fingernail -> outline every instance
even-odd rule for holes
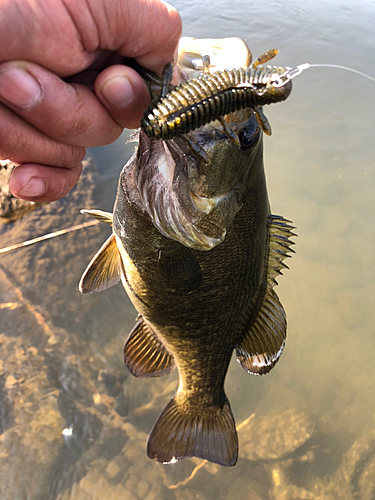
[[[127,78],[123,76],[116,76],[107,81],[104,85],[101,90],[101,95],[108,103],[111,106],[120,110],[130,104],[134,97],[134,92],[133,88],[131,84]]]
[[[20,196],[27,197],[37,197],[41,196],[45,193],[46,189],[45,183],[44,182],[42,178],[36,177],[33,176],[19,193]]]
[[[8,103],[20,109],[25,110],[32,108],[38,101],[41,95],[41,88],[38,82],[28,73],[22,69],[18,68],[9,68],[4,70],[0,74],[0,97],[3,102]]]

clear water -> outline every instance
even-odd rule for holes
[[[348,72],[325,68],[311,68],[295,79],[292,95],[286,102],[266,109],[274,134],[265,138],[265,165],[272,211],[294,221],[298,234],[296,253],[277,290],[288,316],[288,340],[279,364],[265,377],[250,377],[233,361],[225,385],[237,423],[255,414],[240,434],[240,457],[236,467],[227,469],[205,464],[188,483],[181,484],[201,461],[189,459],[167,467],[149,460],[145,452],[146,437],[157,416],[176,388],[176,374],[160,379],[138,380],[128,374],[122,362],[122,345],[135,320],[135,312],[120,285],[100,294],[81,296],[76,284],[90,259],[109,234],[108,227],[95,226],[0,256],[0,498],[7,500],[181,499],[225,499],[237,496],[253,500],[332,499],[375,498],[375,400],[373,396],[375,384],[375,284],[375,227],[374,83]],[[293,67],[303,62],[341,64],[375,76],[375,3],[368,1],[260,2],[199,2],[172,1],[181,13],[186,36],[207,37],[239,36],[247,42],[255,57],[274,46],[281,50],[274,63]],[[1,247],[86,221],[79,208],[112,209],[118,176],[133,149],[125,133],[114,145],[90,150],[91,163],[80,185],[65,199],[30,213],[20,221],[0,227]]]

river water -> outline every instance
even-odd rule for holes
[[[375,499],[375,308],[375,227],[374,82],[340,69],[311,68],[294,80],[293,93],[286,102],[266,109],[274,134],[264,139],[265,166],[272,211],[294,221],[298,235],[295,254],[276,288],[288,317],[288,336],[284,353],[275,368],[265,378],[248,376],[233,360],[225,386],[237,423],[246,422],[240,433],[239,463],[233,468],[222,468],[190,459],[166,466],[148,460],[145,450],[146,437],[157,416],[177,387],[176,374],[160,379],[139,380],[129,375],[122,362],[122,345],[137,316],[120,284],[101,294],[82,296],[76,286],[88,262],[109,234],[108,227],[94,226],[0,256],[0,498],[5,500],[184,499],[229,499],[236,495],[250,500],[339,499]],[[212,3],[173,1],[184,22],[184,35],[199,37],[242,37],[256,56],[275,46],[281,51],[272,64],[292,67],[305,62],[344,65],[375,76],[375,3],[370,1],[290,1],[286,4],[268,0],[258,3],[221,0]],[[0,225],[1,247],[86,221],[79,208],[96,208],[111,212],[119,173],[134,149],[126,132],[114,145],[90,150],[88,164],[81,182],[66,199],[35,210],[15,223]]]

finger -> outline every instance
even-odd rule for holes
[[[136,58],[137,62],[146,68],[150,69],[160,76],[164,67],[168,63],[177,63],[177,50],[182,31],[182,24],[180,16],[176,9],[166,2],[158,0],[150,1],[147,0],[141,3],[144,8],[141,16],[136,15],[132,28],[129,32],[127,38],[122,43],[118,52],[122,55]],[[134,0],[128,3],[128,9],[132,11],[134,17],[134,7],[130,3],[138,4],[138,0]]]
[[[103,145],[112,142],[118,138],[123,129],[111,116],[92,91],[83,85],[66,83],[54,74],[36,64],[25,61],[10,61],[0,65],[0,100],[26,121],[48,136],[61,142],[72,145],[86,147]],[[128,100],[133,97],[133,89],[130,85]]]
[[[65,168],[69,168],[83,160],[85,152],[85,148],[64,144],[48,137],[38,130],[23,120],[5,106],[0,103],[0,158],[9,159],[15,163],[38,163],[46,165],[52,165]]]
[[[144,80],[135,71],[128,67],[123,65],[115,65],[107,68],[100,73],[95,82],[95,92],[99,99],[117,123],[126,128],[137,128],[140,124],[140,119],[143,113],[150,103],[150,95]]]
[[[14,30],[6,43],[0,44],[0,60],[26,59],[41,65],[62,76],[77,73],[87,67],[96,59],[95,48],[88,52],[83,48],[81,35],[78,31],[74,20],[66,8],[63,1],[39,1],[29,2],[22,0],[13,0],[9,2],[1,2],[0,32],[7,32],[7,26],[11,26]],[[76,2],[81,5],[86,2]],[[83,17],[89,21],[89,16]],[[79,8],[77,15],[80,15]]]
[[[160,75],[166,63],[173,62],[181,34],[182,26],[180,17],[176,9],[162,0],[106,0],[93,2],[65,2],[65,6],[74,22],[84,48],[88,52],[98,49],[116,51],[122,56],[136,58],[141,65]],[[96,44],[93,35],[93,25],[97,36]]]
[[[82,164],[79,162],[69,168],[62,168],[36,164],[24,164],[15,168],[12,174],[9,184],[9,188],[11,192],[15,197],[34,202],[49,202],[58,200],[67,194],[75,185],[82,171]]]
[[[27,2],[23,0],[3,2],[0,19],[0,33],[7,33],[7,43],[0,44],[0,60],[25,59],[38,64],[61,76],[68,76],[79,72],[90,66],[102,50],[119,51],[122,56],[137,58],[140,64],[160,75],[166,63],[173,61],[174,52],[181,34],[181,19],[174,8],[161,0],[136,0],[68,1],[64,0]]]

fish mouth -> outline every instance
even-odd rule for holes
[[[224,241],[228,228],[239,208],[236,189],[209,196],[203,196],[192,189],[191,172],[199,173],[200,158],[188,149],[182,139],[170,141],[151,141],[141,130],[139,140],[135,180],[143,208],[147,211],[154,225],[160,233],[190,248],[198,250],[209,250]],[[204,187],[205,174],[198,179],[198,183]],[[213,164],[210,168],[221,168]]]

